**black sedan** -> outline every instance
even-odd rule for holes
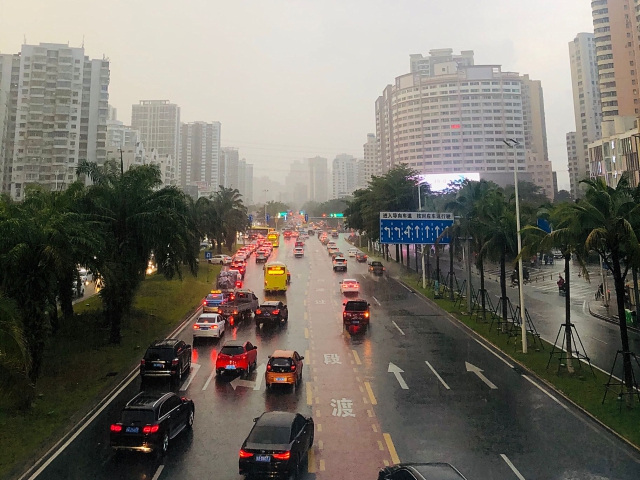
[[[360,263],[363,263],[367,261],[368,257],[367,255],[361,252],[358,252],[356,255],[356,261]]]
[[[298,474],[304,459],[313,445],[314,435],[314,422],[312,418],[296,413],[273,411],[275,412],[266,412],[254,420],[255,424],[239,451],[239,474],[244,475],[262,475],[273,476]]]
[[[427,480],[431,479],[446,480],[467,480],[455,467],[447,463],[405,463],[384,468],[379,473],[378,480]]]
[[[110,426],[110,442],[112,449],[121,450],[139,451],[148,453],[153,452],[165,454],[168,448],[170,440],[174,438],[185,429],[191,429],[194,421],[195,409],[193,401],[184,397],[180,397],[174,393],[148,393],[142,392],[127,403],[120,415],[118,421]]]
[[[254,317],[255,323],[258,328],[261,323],[266,326],[267,324],[276,325],[288,322],[288,307],[281,301],[267,301],[262,304],[255,310]]]

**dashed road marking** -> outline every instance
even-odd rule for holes
[[[316,410],[316,417],[321,417],[321,412],[320,410]]]
[[[202,389],[204,391],[207,389],[211,381],[215,375],[215,371],[216,370],[212,371],[210,375],[204,385]]]
[[[399,327],[395,321],[392,321],[393,324],[402,335],[406,335],[405,334],[401,328]]]
[[[523,379],[524,378],[539,389],[541,391],[550,398],[563,408],[568,411],[570,409],[565,405],[557,398],[550,393],[543,389],[540,385],[527,375],[522,375]]]
[[[321,424],[317,424],[317,428],[318,432],[322,432],[322,426]]]
[[[359,388],[362,394],[363,392],[364,394],[364,387],[360,386],[359,387]]]
[[[376,434],[378,431],[377,426],[374,424],[372,424],[372,429]]]
[[[152,478],[152,480],[158,480],[164,468],[164,464],[160,464],[162,465],[159,465],[157,470]]]
[[[382,441],[379,440],[377,441],[379,448],[380,451],[384,451],[384,447]]]
[[[356,350],[352,350],[353,355],[356,363],[358,365],[362,365],[361,361],[358,354]]]
[[[195,377],[201,366],[201,365],[197,364],[193,364],[191,365],[192,369],[187,379],[184,384],[180,387],[180,391],[186,391],[192,381]]]
[[[320,397],[316,397],[315,400],[316,405],[320,403],[319,398]]]
[[[390,454],[391,460],[394,464],[399,464],[400,460],[397,453],[394,445],[390,435],[389,433],[383,433],[383,437],[384,439]]]
[[[448,385],[436,371],[428,361],[425,361],[425,362],[429,368],[434,374],[442,384],[447,390],[450,390],[450,387]]]
[[[390,465],[388,461],[387,460],[383,460],[384,465],[387,467]]]
[[[379,305],[377,306],[381,306],[381,304],[375,296],[372,296],[373,300]]]
[[[372,405],[377,405],[377,401],[373,393],[371,386],[369,382],[364,382],[365,390],[366,388],[369,398],[369,399]]]
[[[366,406],[367,404],[368,406],[369,402],[366,397],[362,397],[363,398],[363,402]]]
[[[308,320],[308,313],[306,312],[304,312],[304,320]]]
[[[517,477],[520,480],[525,480],[525,479],[515,466],[508,458],[505,454],[500,454],[501,457],[510,468]]]
[[[367,409],[367,413],[369,417],[373,417],[373,412],[369,409]]]
[[[478,339],[474,338],[474,340],[484,348],[487,350],[511,368],[514,368],[514,365],[513,365],[499,355],[486,345]]]
[[[325,471],[325,461],[324,459],[320,459],[319,464],[319,470],[321,471]]]
[[[309,350],[306,350],[305,353],[305,360],[310,361],[310,355]]]
[[[309,337],[309,330],[310,329],[306,328],[304,330],[304,335],[307,340]]]
[[[306,389],[307,403],[308,405],[312,405],[312,396],[313,398],[312,390],[312,386],[310,383],[306,383]]]
[[[312,447],[308,452],[308,473],[316,473],[316,465],[314,449]]]
[[[323,446],[323,441],[321,440],[319,441],[318,442],[318,448],[319,450],[323,450],[324,444]]]

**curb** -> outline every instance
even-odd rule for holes
[[[640,453],[640,447],[627,439],[569,398],[561,391],[556,388],[553,384],[542,378],[535,372],[484,337],[450,313],[443,309],[435,302],[403,281],[396,278],[396,281],[412,291],[413,293],[418,295],[425,301],[436,308],[457,325],[466,331],[471,336],[484,342],[489,345],[495,350],[516,364],[534,378],[546,386],[546,387],[560,396],[566,401],[616,437],[638,453]]]
[[[593,317],[598,318],[607,322],[615,325],[619,325],[619,321],[613,317],[596,313],[593,312],[590,307],[590,302],[587,303],[587,304],[589,312]],[[637,333],[640,333],[640,328],[632,326],[627,325],[628,330],[630,330]]]
[[[45,449],[55,441],[52,446],[47,449],[45,453],[38,457],[36,461],[27,469],[15,473],[9,472],[8,479],[12,479],[23,480],[30,477],[37,469],[53,455],[57,452],[59,447],[65,443],[69,438],[75,434],[94,413],[104,406],[107,401],[124,385],[134,376],[138,373],[139,362],[136,362],[124,377],[120,376],[121,380],[95,403],[90,408],[80,420],[73,422],[73,425],[66,429],[63,435],[49,441],[45,441],[38,450],[41,451]],[[180,322],[174,329],[169,332],[165,338],[169,338],[191,320],[200,308],[200,304],[183,316]],[[28,465],[36,455],[32,458],[22,463]]]

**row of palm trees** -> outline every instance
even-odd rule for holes
[[[150,259],[154,259],[159,273],[167,278],[182,277],[184,270],[197,275],[200,241],[206,237],[215,241],[219,250],[224,246],[233,247],[237,232],[247,227],[246,209],[237,190],[222,188],[211,198],[192,199],[176,187],[163,185],[160,170],[155,166],[139,166],[122,173],[119,166],[111,162],[101,165],[85,162],[77,168],[80,179],[91,179],[90,186],[79,180],[64,191],[51,191],[35,186],[29,187],[22,202],[16,202],[5,196],[0,199],[0,391],[18,392],[24,397],[25,388],[33,389],[42,367],[43,354],[47,344],[65,322],[73,317],[73,293],[80,281],[77,265],[84,266],[100,279],[104,319],[110,342],[120,343],[123,317],[131,311],[135,294],[143,280]]]
[[[600,256],[613,275],[623,356],[624,382],[628,393],[633,391],[633,379],[625,310],[625,283],[628,273],[633,273],[640,264],[640,187],[632,187],[628,175],[623,175],[615,187],[608,186],[603,179],[584,180],[585,196],[575,202],[567,201],[554,204],[542,199],[532,186],[527,186],[532,195],[519,198],[523,241],[522,258],[557,249],[564,255],[565,277],[568,282],[570,261],[576,260],[587,274],[585,265],[588,257]],[[504,189],[489,181],[462,181],[453,183],[447,191],[432,194],[428,188],[420,188],[416,174],[404,166],[392,170],[383,177],[374,177],[367,188],[357,191],[345,212],[349,226],[365,232],[371,240],[379,238],[378,215],[380,211],[411,211],[417,208],[417,196],[421,194],[420,203],[426,211],[453,212],[458,219],[445,235],[451,238],[450,263],[465,240],[470,239],[471,247],[480,276],[480,290],[485,290],[484,267],[487,261],[499,262],[501,297],[507,299],[507,271],[513,268],[518,258],[516,210],[513,188]],[[547,220],[554,228],[549,234],[537,226],[539,218]],[[566,289],[566,323],[570,325],[570,290]],[[506,325],[508,314],[508,304],[502,300],[502,320]],[[486,311],[485,298],[481,295],[482,311]],[[565,331],[570,335],[570,327]]]

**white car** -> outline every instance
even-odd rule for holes
[[[303,257],[304,255],[304,249],[301,247],[295,247],[294,250],[294,257],[299,258]]]
[[[242,253],[236,253],[233,258],[233,260],[238,261],[246,261],[246,255]]]
[[[193,336],[194,344],[196,338],[221,338],[225,330],[225,321],[218,313],[202,313],[193,326]]]
[[[348,256],[351,257],[355,257],[357,255],[358,251],[357,249],[353,248],[352,248],[348,250]]]
[[[337,248],[337,246],[336,242],[331,241],[329,242],[328,242],[326,247],[327,249],[328,250],[332,248]]]
[[[213,264],[228,265],[232,263],[232,259],[230,256],[226,255],[215,255],[207,261],[209,262],[207,263]]]
[[[342,294],[353,293],[359,293],[360,283],[355,279],[345,279],[340,282],[340,291]]]

